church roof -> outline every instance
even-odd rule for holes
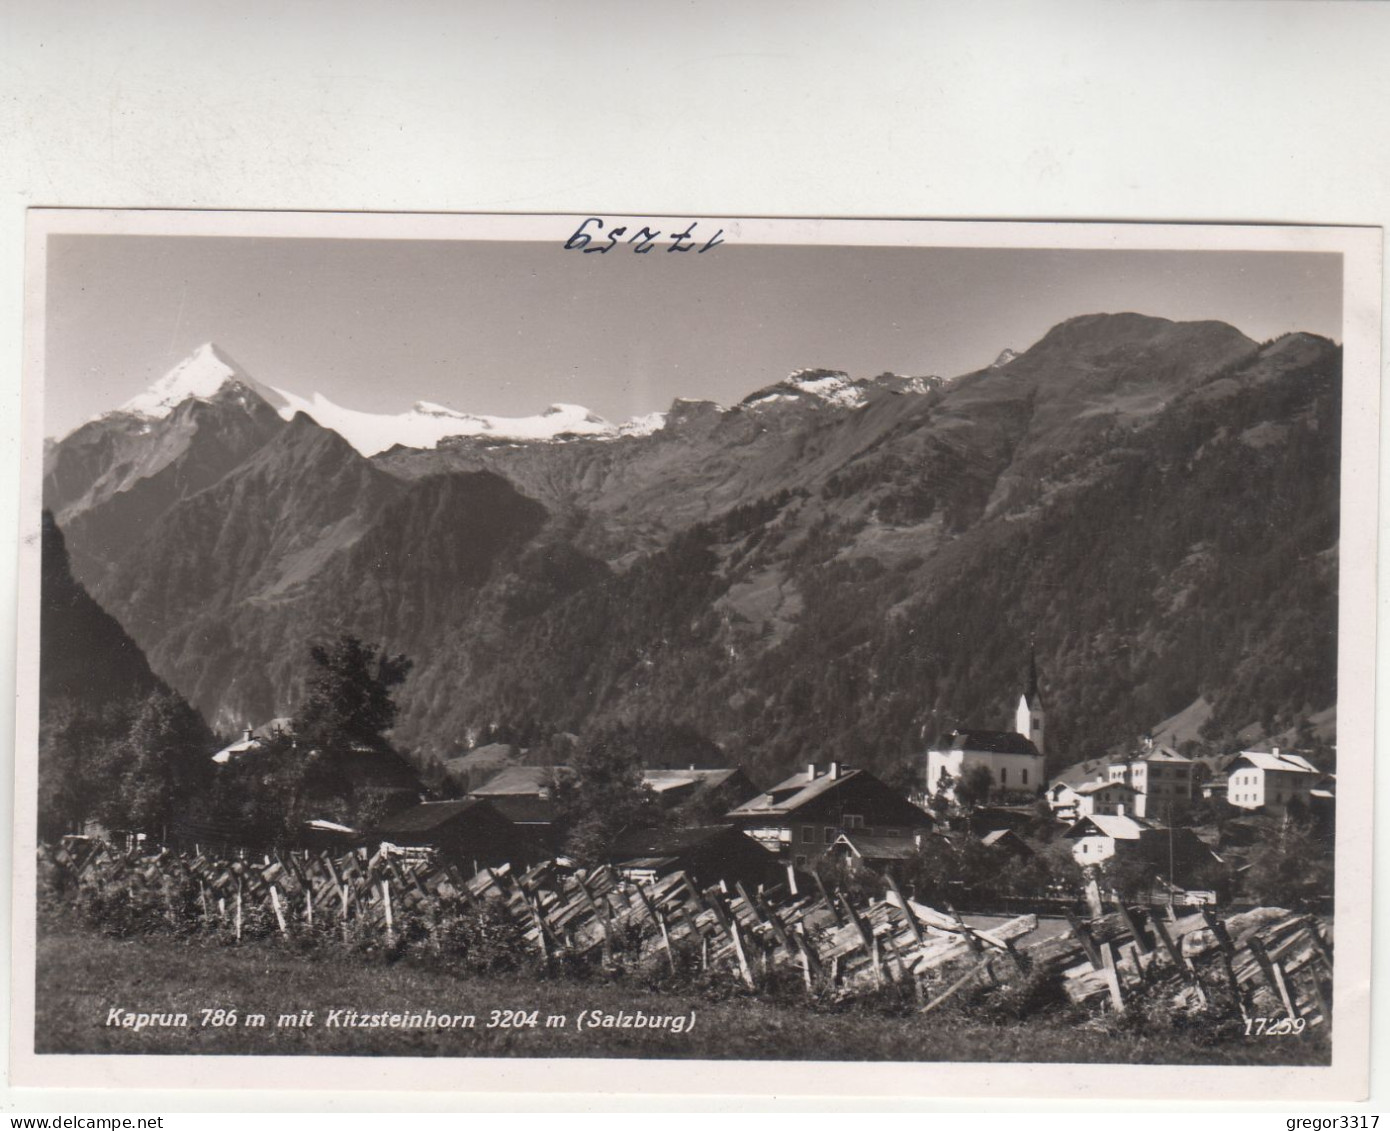
[[[1014,732],[982,730],[957,730],[949,738],[949,749],[1034,756],[1040,756],[1038,749],[1028,737]]]

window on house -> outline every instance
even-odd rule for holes
[[[809,826],[803,826],[801,830],[801,840],[805,843],[814,843],[814,829]]]
[[[1001,785],[1006,784],[1007,780],[1007,768],[1000,768],[1000,781]]]
[[[797,867],[804,868],[807,864],[807,857],[804,855],[797,855],[795,858],[795,864]]]
[[[832,843],[836,836],[836,828],[827,826],[823,828],[823,843],[828,844]]]
[[[864,819],[862,815],[858,814],[847,814],[843,816],[844,827],[847,829],[858,829],[864,827]]]
[[[895,828],[889,828],[885,830],[885,835],[890,838],[896,838],[902,835],[900,830]]]
[[[1025,786],[1028,784],[1028,772],[1026,768],[1021,771],[1021,784]]]

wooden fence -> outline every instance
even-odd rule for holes
[[[625,880],[608,867],[577,871],[547,863],[526,871],[482,868],[470,877],[448,863],[359,851],[340,855],[298,852],[243,858],[133,848],[124,852],[99,841],[40,848],[40,873],[53,891],[91,891],[155,908],[174,928],[231,932],[239,941],[253,913],[285,939],[310,932],[364,932],[390,945],[401,939],[427,937],[428,925],[451,913],[485,909],[503,916],[540,962],[570,960],[616,963],[655,970],[696,969],[737,980],[752,991],[779,979],[799,981],[808,992],[853,996],[896,984],[912,993],[928,1012],[971,985],[1001,985],[1037,976],[1057,976],[1071,1001],[1122,1010],[1137,993],[1160,992],[1177,1008],[1201,1008],[1217,985],[1229,986],[1246,1017],[1286,1017],[1317,1025],[1329,1016],[1332,943],[1316,917],[1262,908],[1222,921],[1208,909],[1185,917],[1123,906],[1095,919],[1072,918],[1066,933],[1037,939],[1038,916],[1022,914],[988,930],[970,926],[952,909],[935,909],[905,898],[890,877],[886,899],[873,899],[823,887],[799,894],[779,886],[750,891],[741,884],[700,887],[681,871],[644,885]]]

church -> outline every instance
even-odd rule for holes
[[[948,795],[954,794],[954,785],[977,766],[982,766],[989,772],[994,788],[1002,792],[1038,792],[1046,783],[1044,766],[1046,713],[1039,690],[1036,660],[1030,657],[1029,677],[1016,705],[1013,731],[967,730],[958,728],[948,736],[945,743],[929,750],[926,757],[926,796],[944,791]]]

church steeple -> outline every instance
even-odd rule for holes
[[[1045,753],[1045,713],[1040,693],[1035,648],[1030,645],[1029,671],[1026,685],[1016,707],[1015,732],[1029,738],[1040,753]]]

